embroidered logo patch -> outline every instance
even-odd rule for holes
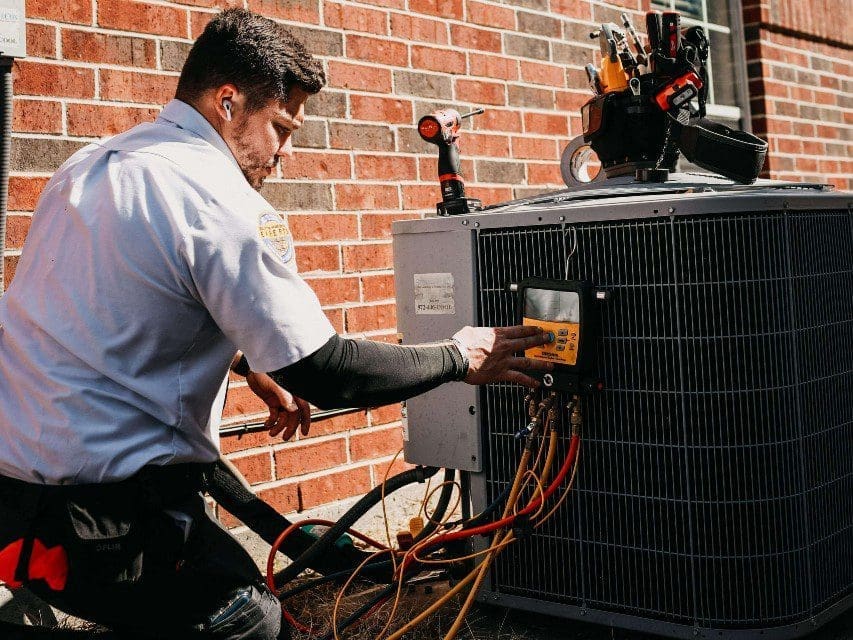
[[[259,217],[259,232],[264,241],[285,263],[290,262],[294,254],[292,237],[288,227],[283,218],[277,212],[264,212]]]

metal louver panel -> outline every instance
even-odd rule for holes
[[[511,325],[517,318],[516,300],[505,285],[532,276],[586,280],[613,293],[603,307],[599,364],[606,391],[586,399],[581,463],[574,493],[548,523],[502,554],[493,571],[492,592],[552,603],[555,614],[563,604],[710,629],[762,629],[804,621],[853,592],[853,213],[828,211],[719,215],[481,230],[476,238],[481,325]],[[524,422],[521,388],[494,384],[481,392],[487,498],[491,500],[510,483],[522,447],[512,436]]]

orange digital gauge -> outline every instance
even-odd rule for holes
[[[521,316],[520,321],[522,325],[539,327],[550,333],[551,341],[547,344],[525,350],[525,357],[555,364],[552,373],[532,372],[534,376],[541,380],[544,386],[558,390],[581,392],[601,389],[603,385],[594,377],[595,353],[595,340],[598,334],[598,316],[595,297],[605,298],[603,292],[593,293],[588,284],[584,282],[540,279],[529,279],[517,284]]]

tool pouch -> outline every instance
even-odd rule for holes
[[[132,485],[120,483],[114,485],[100,485],[95,492],[88,487],[80,487],[68,493],[65,504],[69,529],[65,541],[69,566],[69,588],[87,584],[109,585],[135,582],[141,579],[144,536],[143,531],[143,521],[138,493]]]

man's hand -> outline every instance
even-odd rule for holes
[[[538,386],[538,382],[521,371],[534,369],[549,371],[553,369],[553,364],[514,355],[527,349],[551,342],[552,336],[537,327],[529,326],[517,326],[501,328],[472,327],[468,326],[456,333],[453,338],[466,347],[469,360],[469,367],[465,382],[476,385],[500,381],[513,382],[529,387]]]
[[[269,417],[265,422],[264,426],[269,429],[269,435],[274,437],[283,431],[282,440],[289,440],[300,426],[303,437],[308,434],[311,422],[310,405],[304,400],[294,396],[276,383],[270,376],[264,373],[250,372],[245,378],[251,390],[266,403],[270,411]]]

